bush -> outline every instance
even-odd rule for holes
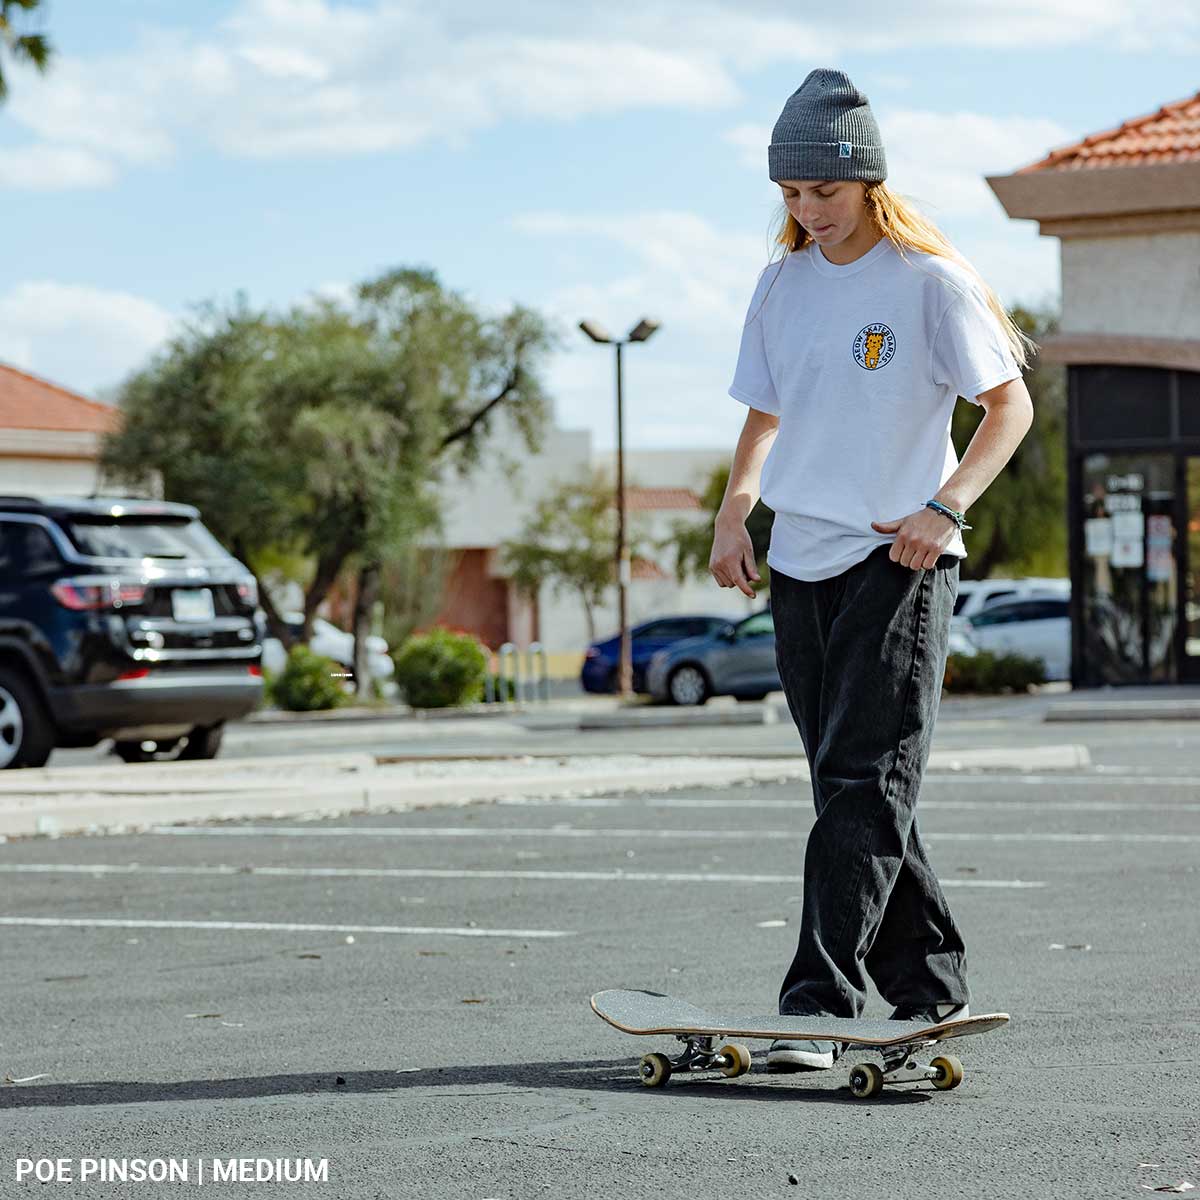
[[[395,654],[396,680],[410,706],[418,708],[439,708],[466,704],[482,699],[487,663],[485,651],[477,639],[469,634],[459,635],[443,629],[436,629],[426,635],[410,637]]]
[[[1012,691],[1025,693],[1030,685],[1045,683],[1045,664],[1041,658],[1013,654],[997,655],[989,651],[981,651],[974,655],[953,655],[948,656],[944,682],[945,689],[952,692],[991,693]]]
[[[348,698],[340,675],[346,669],[330,658],[316,654],[305,645],[296,645],[290,650],[285,667],[270,683],[270,693],[277,707],[290,711],[308,711],[332,709],[346,703]]]

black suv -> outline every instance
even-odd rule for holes
[[[253,573],[219,544],[191,505],[142,499],[4,495],[0,497],[0,768],[43,766],[54,747],[84,747],[112,737],[116,754],[130,762],[167,757],[212,758],[218,753],[224,722],[247,715],[262,696],[261,646],[266,626]]]

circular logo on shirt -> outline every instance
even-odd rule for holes
[[[857,334],[853,346],[853,354],[859,365],[868,370],[876,370],[888,364],[895,352],[895,338],[889,327],[881,323],[874,323],[866,326]]]

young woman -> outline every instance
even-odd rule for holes
[[[931,223],[887,186],[884,149],[867,99],[841,70],[816,69],[787,101],[768,146],[769,175],[780,186],[787,211],[776,239],[785,253],[761,272],[750,301],[730,395],[749,407],[714,533],[710,570],[718,584],[752,594],[759,577],[745,521],[760,496],[775,513],[768,562],[780,678],[809,760],[817,818],[806,843],[800,939],[779,993],[779,1013],[860,1017],[870,978],[898,1020],[931,1021],[969,1015],[964,943],[928,858],[914,815],[939,704],[968,509],[1003,468],[1031,425],[1032,405],[1020,373],[1032,346],[985,283]],[[829,1068],[842,1049],[836,1042],[775,1042],[767,1055],[770,1070]],[[960,464],[950,438],[951,415],[958,395],[982,406],[986,412]]]

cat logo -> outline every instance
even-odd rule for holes
[[[858,364],[868,370],[877,370],[888,364],[894,355],[896,346],[895,338],[889,327],[881,323],[874,323],[866,326],[857,334],[853,346],[854,357]]]

